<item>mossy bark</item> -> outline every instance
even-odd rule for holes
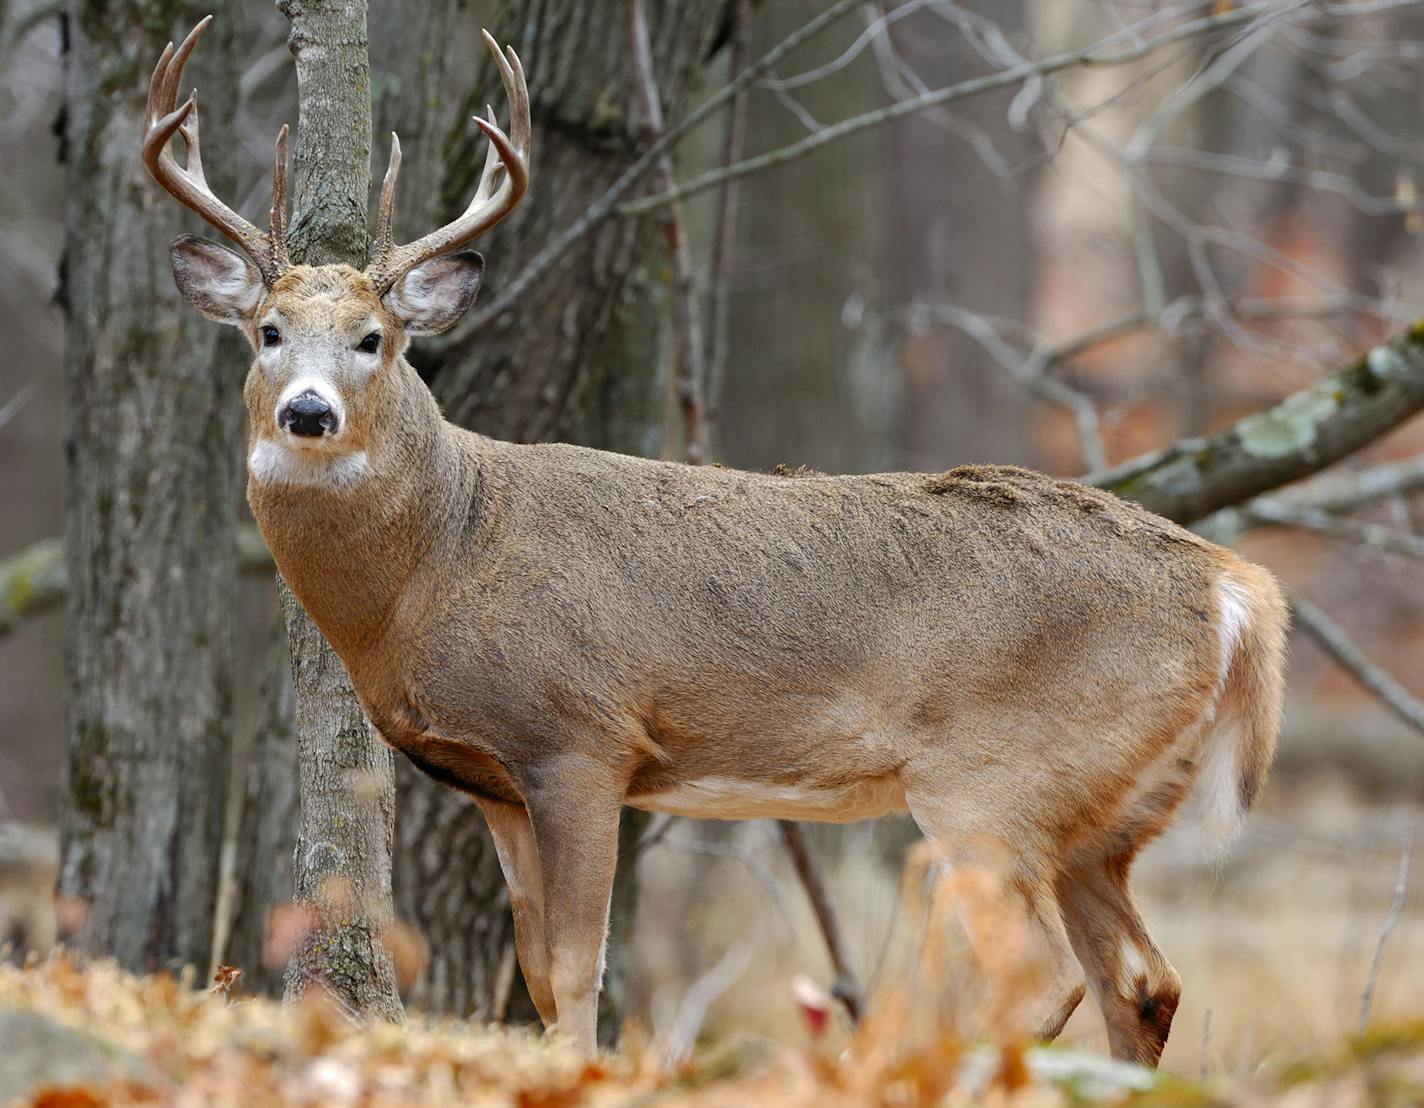
[[[179,37],[209,10],[219,17],[189,77],[208,92],[204,136],[215,150],[232,142],[224,105],[236,96],[233,4],[148,0],[70,0],[66,10],[65,106],[62,139],[68,177],[63,299],[69,318],[66,372],[68,487],[66,558],[68,613],[65,675],[68,746],[60,803],[62,854],[59,891],[83,905],[83,924],[69,942],[139,971],[192,963],[205,973],[209,960],[231,739],[233,542],[239,456],[241,360],[235,344],[178,300],[166,255],[170,239],[198,224],[149,179],[138,157],[149,69],[171,37]]]
[[[564,440],[637,454],[658,454],[667,382],[660,364],[669,287],[657,215],[649,219],[611,220],[581,244],[523,300],[481,332],[456,331],[454,339],[413,355],[451,420],[486,434],[515,441]],[[477,244],[487,259],[483,302],[493,298],[538,248],[585,210],[638,156],[643,140],[628,64],[629,48],[626,0],[544,0],[503,7],[491,31],[499,42],[513,44],[526,66],[533,103],[534,145],[532,187],[517,211]],[[409,907],[434,950],[423,998],[444,1008],[485,1014],[504,1006],[492,990],[511,934],[507,904],[483,821],[471,820],[466,801],[403,775],[397,897],[403,912]],[[703,71],[723,5],[669,0],[648,8],[654,67],[668,117],[676,120]],[[450,113],[456,128],[446,150],[445,215],[464,209],[483,163],[482,141],[468,117],[488,102],[505,118],[504,99],[493,65],[482,54],[475,86],[459,111]],[[620,865],[613,900],[608,969],[599,1027],[608,1041],[628,1013],[627,929],[636,897],[635,866]],[[639,818],[626,812],[623,840],[636,839]],[[459,857],[458,872],[440,862]]]
[[[1182,440],[1167,449],[1089,477],[1088,481],[1181,523],[1189,523],[1317,471],[1372,442],[1424,407],[1424,325],[1423,321],[1374,348],[1345,369],[1287,397],[1274,407],[1247,417],[1222,432],[1196,439]]]

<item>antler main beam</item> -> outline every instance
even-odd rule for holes
[[[275,143],[275,162],[269,231],[265,234],[218,198],[206,181],[201,158],[197,90],[180,106],[176,99],[186,62],[213,18],[210,14],[199,22],[176,49],[169,41],[152,75],[149,90],[142,155],[145,166],[163,188],[216,229],[239,245],[253,260],[269,287],[289,265],[285,244],[285,205],[287,174],[287,128],[284,124]],[[186,166],[179,166],[170,147],[174,134],[181,134],[186,146]]]
[[[488,120],[475,116],[474,121],[487,135],[490,145],[481,179],[467,210],[455,221],[411,243],[402,246],[394,243],[394,198],[401,160],[399,138],[393,133],[390,158],[379,201],[374,256],[367,271],[378,293],[384,293],[403,275],[429,259],[462,247],[499,222],[517,205],[528,187],[532,134],[529,96],[521,63],[512,48],[501,49],[487,31],[483,37],[498,68],[510,105],[512,138],[497,126],[492,108],[487,108]]]

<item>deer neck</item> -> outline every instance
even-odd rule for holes
[[[479,478],[476,461],[460,447],[429,391],[402,357],[391,369],[405,377],[398,399],[371,434],[364,459],[340,463],[347,467],[329,481],[300,484],[261,480],[249,465],[248,498],[255,518],[285,581],[332,646],[346,659],[378,641],[415,570],[438,543],[450,541],[468,520]]]

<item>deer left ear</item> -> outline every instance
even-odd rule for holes
[[[475,251],[461,251],[437,257],[415,268],[401,277],[385,295],[384,302],[404,322],[407,333],[413,335],[439,334],[453,326],[474,302],[480,286],[483,268],[483,257]]]

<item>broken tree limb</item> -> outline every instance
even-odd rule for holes
[[[1379,438],[1424,408],[1424,321],[1366,353],[1343,370],[1287,397],[1276,406],[1244,418],[1217,434],[1179,441],[1168,448],[1086,476],[1086,482],[1136,502],[1184,525],[1316,472]]]
[[[0,561],[0,641],[12,634],[23,621],[44,614],[62,603],[69,588],[62,541],[56,537],[37,542],[11,557]],[[274,568],[272,557],[255,526],[247,525],[236,530],[237,568],[240,573],[272,572]]]

